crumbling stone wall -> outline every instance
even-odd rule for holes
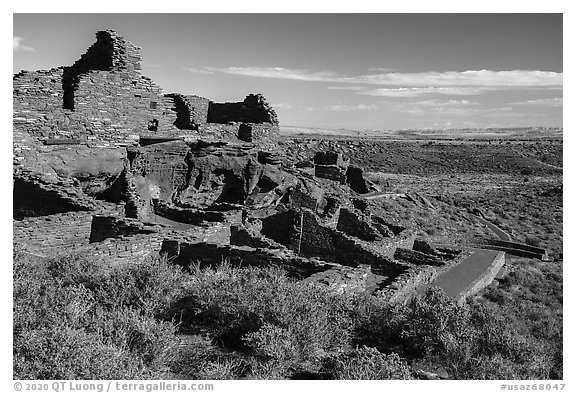
[[[347,234],[369,242],[380,241],[383,239],[383,234],[370,224],[369,217],[361,217],[348,209],[344,208],[340,208],[339,215],[336,229]]]
[[[173,99],[162,94],[162,89],[145,76],[140,75],[140,49],[122,38],[113,31],[107,30],[96,33],[97,41],[72,66],[55,68],[47,71],[24,72],[14,75],[14,122],[15,126],[39,138],[70,139],[102,147],[132,144],[138,140],[138,134],[148,130],[148,123],[155,119],[159,121],[159,129],[168,132],[177,130],[173,124],[176,120],[177,116]]]
[[[208,112],[208,123],[227,123],[232,122],[255,123],[269,123],[273,125],[278,125],[278,121],[276,113],[261,94],[250,94],[245,98],[243,102],[236,102],[218,103],[210,102]]]
[[[243,102],[218,104],[194,95],[170,94],[164,95],[161,88],[149,78],[140,74],[141,66],[140,48],[129,42],[112,30],[96,32],[97,41],[72,65],[32,72],[22,71],[14,76],[13,113],[14,127],[21,133],[26,133],[40,140],[65,140],[97,147],[122,146],[137,144],[140,135],[149,134],[166,137],[182,136],[197,130],[203,135],[229,139],[239,139],[239,123],[249,123],[251,139],[256,140],[275,136],[279,133],[277,115],[261,94],[247,96]],[[14,147],[20,150],[31,148],[30,141],[18,137]]]
[[[261,227],[260,232],[266,237],[291,249],[296,250],[299,245],[295,245],[298,241],[300,227],[301,217],[298,213],[293,210],[280,212],[261,219]]]
[[[402,243],[398,241],[385,246],[369,249],[359,242],[336,230],[322,226],[314,213],[307,211],[302,211],[300,215],[301,219],[299,228],[293,236],[290,248],[300,255],[308,257],[318,257],[325,261],[353,267],[363,264],[377,267],[381,274],[395,276],[406,270],[407,266],[394,262],[391,258],[396,248]],[[402,239],[404,243],[411,239]]]
[[[92,218],[90,233],[90,243],[100,242],[108,238],[117,238],[128,237],[140,234],[149,234],[158,232],[162,229],[158,226],[148,225],[133,219],[110,216],[97,215]]]
[[[319,262],[313,262],[295,255],[287,250],[277,250],[230,245],[221,245],[202,242],[198,243],[189,242],[184,239],[163,239],[160,254],[166,255],[171,261],[185,267],[191,264],[198,263],[201,267],[216,266],[224,262],[241,266],[255,266],[259,267],[270,266],[278,266],[286,268],[290,274],[296,277],[303,278],[320,271],[326,270],[326,264]]]
[[[438,275],[438,269],[430,266],[419,266],[417,267],[413,267],[396,277],[393,282],[389,284],[375,294],[389,303],[405,303],[410,299],[417,294],[417,289],[433,281]]]
[[[370,266],[360,266],[356,268],[345,266],[336,266],[324,271],[316,273],[303,280],[306,282],[312,282],[326,285],[328,288],[337,293],[351,292],[362,293],[367,291],[369,277],[373,275],[370,269]]]
[[[29,252],[40,255],[62,251],[69,252],[83,245],[87,245],[89,241],[90,232],[93,213],[80,211],[55,214],[41,217],[26,217],[21,220],[13,220],[13,238],[14,246],[24,246]]]
[[[250,130],[250,141],[246,142],[254,142],[277,137],[279,134],[279,126],[271,123],[244,123],[232,122],[230,123],[209,123],[199,124],[198,129],[198,134],[203,137],[218,139],[245,140],[239,136],[242,136],[241,127],[249,126]]]
[[[248,246],[254,248],[282,248],[282,245],[270,239],[259,234],[253,230],[240,225],[232,225],[230,228],[230,244],[240,246]]]
[[[317,152],[314,159],[315,176],[331,180],[338,181],[342,184],[345,184],[347,179],[346,173],[350,160],[342,155],[338,153],[330,151],[325,152]]]
[[[112,265],[130,263],[139,263],[145,258],[158,255],[164,235],[158,234],[137,234],[131,237],[113,238],[109,238],[105,239],[101,242],[93,243],[78,248],[75,250],[90,259],[108,266]]]

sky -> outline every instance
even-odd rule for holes
[[[96,30],[112,29],[142,49],[142,73],[150,77],[167,92],[201,95],[217,102],[240,101],[249,93],[262,93],[277,111],[281,125],[364,130],[390,130],[412,128],[472,128],[530,126],[562,127],[563,89],[563,14],[539,14],[13,14],[13,71],[45,69],[74,63],[95,40]]]

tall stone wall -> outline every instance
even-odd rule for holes
[[[47,137],[68,136],[70,132],[70,119],[71,111],[62,109],[63,99],[62,76],[65,69],[61,67],[48,70],[31,72],[23,71],[13,76],[13,123],[15,130],[27,133],[36,137]]]
[[[250,94],[242,102],[230,103],[214,103],[203,97],[174,93],[165,95],[160,87],[149,78],[140,74],[141,62],[140,48],[129,42],[112,30],[96,32],[97,40],[73,65],[33,72],[22,71],[13,77],[13,120],[15,131],[14,157],[21,161],[26,151],[41,143],[69,143],[84,144],[95,147],[123,146],[137,144],[141,135],[148,138],[161,138],[184,137],[190,135],[234,140],[241,139],[250,142],[277,136],[279,132],[277,114],[260,94]],[[249,137],[239,138],[241,125],[248,131]]]
[[[186,99],[190,106],[190,122],[198,126],[198,125],[207,123],[208,119],[209,99],[202,97],[194,95],[187,95]]]
[[[75,94],[75,110],[72,116],[79,124],[76,132],[86,135],[87,140],[101,141],[116,144],[128,141],[137,140],[138,134],[178,135],[178,130],[174,124],[178,118],[173,97],[164,97],[160,87],[154,84],[149,78],[142,76],[131,76],[123,73],[99,71],[92,71],[79,78],[78,88]]]
[[[23,71],[15,75],[13,79],[14,90],[13,97],[13,119],[15,128],[37,138],[73,140],[99,147],[120,146],[137,142],[139,134],[151,132],[171,135],[179,133],[175,124],[178,117],[178,108],[173,97],[163,95],[162,89],[148,78],[140,74],[140,49],[118,36],[112,31],[101,31],[96,34],[97,40],[73,66],[55,68],[45,71],[27,72]]]

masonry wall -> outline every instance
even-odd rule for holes
[[[209,103],[209,99],[201,97],[194,95],[187,95],[186,97],[187,101],[190,105],[190,119],[193,124],[198,125],[207,123],[208,115]]]
[[[177,115],[174,99],[163,95],[160,87],[156,85],[147,77],[117,72],[92,71],[79,78],[78,87],[75,94],[75,111],[72,117],[80,123],[78,133],[83,133],[88,141],[94,140],[116,144],[129,141],[134,141],[139,134],[178,135],[179,131],[174,124],[177,119]],[[158,121],[157,129],[149,129],[149,123],[154,120]]]
[[[278,125],[277,115],[270,105],[266,101],[262,95],[258,94],[250,94],[241,102],[232,102],[220,103],[210,102],[208,110],[208,123],[215,123],[242,122],[247,123],[270,123],[274,125]]]
[[[15,248],[25,246],[26,249],[32,253],[42,255],[46,252],[55,253],[53,252],[64,251],[69,252],[83,245],[88,245],[90,233],[93,212],[74,212],[72,213],[63,213],[42,217],[28,217],[18,220],[13,220],[13,240]]]
[[[100,242],[108,238],[117,238],[128,237],[140,234],[147,234],[159,232],[161,228],[151,225],[147,225],[136,220],[125,218],[121,218],[114,216],[97,215],[92,218],[90,233],[90,243],[96,242]]]
[[[394,279],[394,281],[381,290],[376,294],[379,298],[384,299],[390,303],[405,303],[410,299],[417,294],[417,289],[433,281],[438,275],[438,269],[428,266],[420,266],[411,268]]]
[[[35,137],[72,137],[69,117],[72,111],[66,111],[62,108],[63,102],[62,76],[64,71],[63,67],[33,72],[23,71],[13,76],[13,124],[15,129],[23,131]]]
[[[48,140],[52,143],[80,143],[95,147],[123,146],[137,144],[140,135],[147,137],[182,137],[190,134],[221,139],[238,139],[240,124],[245,123],[249,125],[251,139],[255,141],[277,136],[279,131],[276,113],[260,94],[250,94],[242,102],[230,103],[214,103],[205,98],[193,95],[171,94],[164,95],[161,88],[148,78],[140,74],[140,49],[110,30],[96,32],[97,40],[73,65],[33,72],[20,72],[14,76],[13,117],[15,132],[15,156],[20,157],[23,150],[29,149],[35,144]]]
[[[139,263],[145,258],[158,255],[162,242],[162,235],[152,234],[140,234],[125,238],[108,238],[103,241],[98,243],[94,243],[80,247],[76,250],[89,259],[94,261],[103,263],[107,266],[126,263]]]
[[[14,125],[19,131],[24,131],[37,138],[63,140],[72,140],[98,147],[119,146],[136,143],[140,134],[151,132],[163,135],[179,134],[175,123],[178,109],[173,97],[164,96],[161,89],[148,78],[140,75],[140,49],[118,36],[112,31],[102,31],[97,33],[97,41],[72,66],[55,68],[46,71],[24,72],[15,75],[13,79],[14,91],[13,97]],[[155,130],[149,130],[149,122],[155,119],[159,122]]]
[[[234,265],[245,266],[281,266],[287,268],[288,272],[295,277],[302,278],[307,277],[319,271],[326,270],[326,266],[322,264],[314,263],[284,250],[280,250],[260,249],[248,247],[241,247],[233,245],[221,245],[206,243],[190,243],[185,240],[171,239],[164,239],[160,252],[175,263],[185,267],[191,264],[198,263],[201,267],[216,266],[225,261]]]
[[[258,141],[264,139],[268,139],[279,135],[279,127],[276,125],[268,123],[240,123],[232,122],[231,124],[221,123],[207,123],[198,125],[198,134],[203,137],[218,139],[225,139],[238,140],[238,137],[242,124],[247,124],[251,127],[252,141]]]
[[[318,257],[327,262],[337,263],[342,265],[355,267],[362,264],[376,267],[380,274],[396,276],[408,268],[404,265],[397,263],[390,259],[398,244],[391,245],[389,250],[383,250],[386,252],[380,252],[380,249],[368,249],[360,243],[338,231],[320,225],[315,215],[305,210],[302,214],[301,229],[300,236],[295,235],[295,240],[290,248],[297,251],[300,255],[308,257]]]

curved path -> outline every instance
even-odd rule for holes
[[[512,241],[510,235],[497,226],[491,222],[481,217],[471,214],[469,215],[472,219],[477,221],[485,225],[497,235],[500,240],[507,241]]]

